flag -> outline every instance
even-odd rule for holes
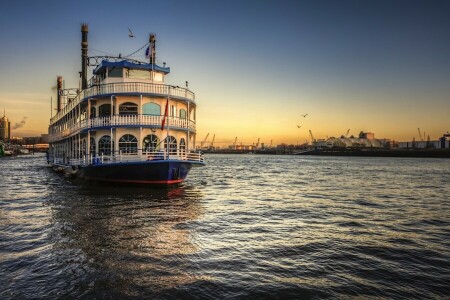
[[[145,53],[145,57],[148,58],[149,58],[149,50],[150,46],[148,46]]]
[[[167,99],[165,108],[165,112],[162,120],[161,129],[162,131],[164,128],[165,123],[167,116],[168,118],[168,111],[169,99]]]

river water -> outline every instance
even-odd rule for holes
[[[130,188],[75,182],[55,173],[44,165],[44,156],[35,155],[0,159],[0,299],[31,298],[139,298],[168,299],[181,298],[210,299],[273,298],[279,299],[306,298],[345,298],[350,297],[423,298],[450,298],[450,159],[273,156],[257,155],[206,155],[207,167],[193,169],[184,184],[169,188]]]

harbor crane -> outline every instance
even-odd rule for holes
[[[204,148],[203,147],[209,135],[209,133],[207,133],[207,134],[203,141],[201,142],[200,147],[200,148]]]
[[[214,134],[210,145],[210,149],[213,149],[214,146],[215,134]]]
[[[315,140],[313,134],[311,130],[309,130],[310,135],[312,143],[313,142],[315,142]]]
[[[418,128],[419,135],[419,139],[420,137],[421,141],[424,141],[425,134],[424,132],[423,138],[420,130],[420,128]]]
[[[233,149],[237,148],[236,147],[237,138],[236,136],[233,144]]]
[[[345,135],[345,137],[347,137],[349,133],[350,129],[348,129]]]

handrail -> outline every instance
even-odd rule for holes
[[[161,126],[163,115],[113,115],[115,116],[95,117],[97,118],[86,119],[82,120],[59,132],[50,133],[49,138],[51,142],[58,140],[58,139],[70,136],[84,129],[93,129],[101,127],[120,126],[126,126],[130,125],[141,126]],[[169,119],[170,126],[174,129],[180,128],[195,131],[195,121],[171,116]]]
[[[54,116],[49,120],[51,125],[63,117],[79,104],[84,99],[88,97],[92,97],[104,94],[136,93],[145,93],[161,95],[166,95],[170,94],[171,97],[175,97],[184,98],[195,102],[195,94],[188,89],[170,85],[150,83],[136,82],[121,82],[119,83],[112,83],[95,85],[81,91]],[[68,96],[61,96],[63,100],[68,100]]]
[[[179,160],[191,162],[204,162],[204,157],[202,153],[198,152],[187,151],[182,149],[177,149],[179,150],[167,152],[163,150],[155,151],[142,151],[142,154],[135,153],[131,154],[125,154],[120,151],[116,151],[109,155],[104,155],[102,154],[98,156],[94,155],[88,155],[86,154],[81,157],[50,157],[50,161],[59,165],[76,166],[99,165],[123,162],[138,162],[149,161],[172,160]]]

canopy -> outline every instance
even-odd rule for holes
[[[97,75],[106,68],[113,68],[111,67],[120,68],[136,69],[141,70],[153,70],[161,72],[165,74],[166,74],[170,73],[170,69],[168,66],[167,68],[161,67],[155,64],[139,64],[130,62],[126,60],[121,61],[117,62],[113,62],[105,60],[101,60],[103,61],[97,66],[93,72],[96,76]]]

